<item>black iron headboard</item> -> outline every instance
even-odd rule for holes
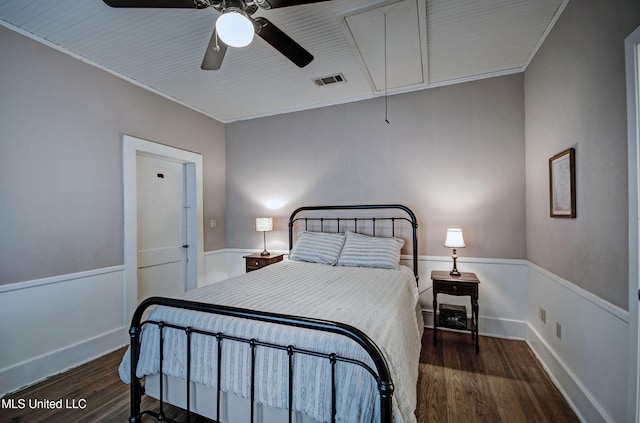
[[[309,206],[301,207],[293,211],[289,219],[289,250],[293,249],[293,238],[294,224],[298,221],[305,221],[305,230],[307,230],[309,222],[320,222],[320,231],[325,231],[324,222],[337,222],[337,229],[340,233],[340,222],[353,222],[354,232],[358,232],[358,221],[365,221],[372,222],[372,235],[376,237],[376,222],[385,221],[391,221],[391,235],[395,237],[395,221],[404,221],[409,222],[412,228],[412,248],[413,270],[417,283],[419,278],[418,271],[418,261],[417,222],[416,217],[412,210],[403,205],[397,204],[379,204],[375,205],[340,205],[318,206]],[[391,209],[400,210],[404,212],[407,216],[395,217],[375,217],[371,216],[365,217],[295,217],[302,212],[311,211],[361,210],[377,210],[379,209]]]

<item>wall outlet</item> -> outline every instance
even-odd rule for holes
[[[561,324],[558,322],[556,322],[556,336],[559,338],[561,338]]]
[[[215,219],[210,219],[209,223],[209,227],[212,229],[217,227],[217,220]]]
[[[539,308],[539,318],[542,322],[546,324],[546,310],[542,308]]]

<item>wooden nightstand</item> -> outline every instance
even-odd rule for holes
[[[279,262],[283,260],[284,254],[271,254],[267,256],[263,256],[258,253],[243,256],[246,261],[246,272],[254,271],[267,266],[271,264]]]
[[[466,272],[461,272],[460,276],[451,276],[448,271],[440,271],[434,270],[431,274],[431,278],[433,282],[433,301],[434,319],[433,340],[434,346],[437,345],[438,312],[437,295],[444,294],[458,296],[469,296],[471,300],[472,315],[470,320],[466,321],[466,327],[443,325],[440,326],[470,331],[475,342],[476,353],[479,353],[478,318],[478,296],[479,292],[478,288],[480,282],[474,273]]]

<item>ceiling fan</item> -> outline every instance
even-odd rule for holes
[[[108,6],[118,8],[187,8],[204,9],[208,7],[214,8],[221,14],[218,18],[201,66],[203,70],[219,70],[228,47],[243,47],[251,43],[254,33],[258,35],[296,65],[301,68],[309,64],[313,59],[313,55],[264,17],[250,17],[260,8],[267,10],[285,7],[320,2],[328,0],[103,0]]]

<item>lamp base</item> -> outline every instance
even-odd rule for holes
[[[266,249],[266,231],[263,231],[263,232],[264,250],[259,254],[262,256],[269,256],[270,254]]]
[[[456,249],[453,249],[453,253],[452,257],[453,261],[453,269],[449,272],[451,276],[459,276],[462,274],[458,271],[457,266],[457,260]]]

